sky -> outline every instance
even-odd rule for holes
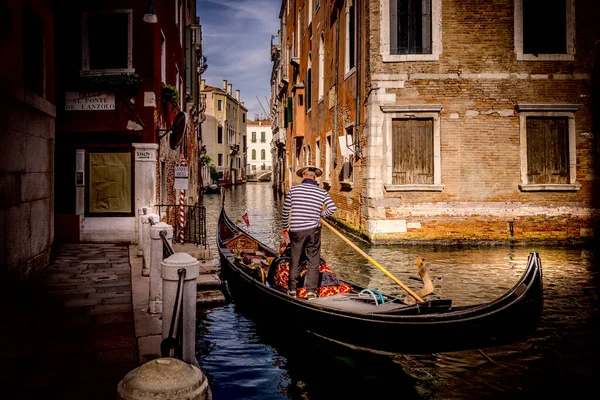
[[[269,106],[266,99],[270,99],[270,79],[272,66],[270,55],[271,35],[277,35],[280,26],[279,13],[282,0],[197,0],[197,10],[202,28],[202,41],[203,53],[207,57],[208,69],[201,75],[208,85],[222,88],[224,78],[232,85],[232,93],[235,98],[235,91],[240,89],[240,99],[248,110],[247,118],[254,120],[256,115],[265,116],[262,106],[269,113]]]

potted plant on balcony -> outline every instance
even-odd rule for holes
[[[123,73],[121,74],[97,75],[91,75],[81,76],[77,84],[77,90],[81,92],[114,92],[116,97],[127,97],[131,98],[137,94],[141,86],[143,80],[137,73]]]
[[[161,100],[163,107],[164,114],[168,123],[171,124],[175,115],[179,109],[179,100],[180,96],[178,90],[174,86],[166,84],[162,87],[161,92]]]

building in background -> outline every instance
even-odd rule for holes
[[[219,183],[225,185],[242,183],[246,181],[246,172],[245,174],[247,140],[246,135],[247,111],[240,99],[240,91],[236,90],[234,98],[232,94],[232,85],[224,79],[222,89],[207,85],[203,79],[201,85],[201,92],[205,102],[205,120],[202,124],[202,135],[203,143],[215,169],[219,176]]]
[[[246,173],[248,176],[253,175],[256,179],[256,175],[262,171],[270,171],[272,168],[272,162],[271,149],[272,135],[271,122],[268,120],[257,120],[255,121],[249,120],[247,126],[247,140],[248,142],[246,154],[247,158]]]
[[[53,2],[44,0],[28,0],[20,1],[0,0],[0,61],[0,83],[3,89],[0,100],[0,284],[27,279],[49,263],[54,236],[54,162],[55,120],[56,116],[54,38],[55,22]]]
[[[583,241],[592,238],[598,219],[598,156],[596,108],[600,30],[593,17],[599,12],[597,2],[575,0],[494,2],[427,0],[294,0],[282,0],[280,42],[274,47],[272,83],[274,121],[284,121],[286,158],[285,191],[297,180],[292,171],[303,164],[316,164],[325,171],[321,181],[339,207],[335,217],[373,241],[425,242],[488,241]],[[544,8],[544,18],[539,18],[538,10]]]
[[[191,165],[185,197],[188,204],[197,203],[199,174],[196,167],[199,153],[197,125],[202,107],[198,91],[199,75],[206,66],[201,51],[201,33],[194,2],[161,0],[153,2],[152,15],[149,10],[150,2],[143,0],[100,0],[92,3],[80,3],[60,9],[56,16],[56,56],[60,61],[56,74],[57,117],[56,122],[56,167],[55,171],[57,236],[65,239],[98,242],[137,242],[137,215],[143,206],[153,213],[155,204],[174,204],[179,202],[179,190],[174,187],[175,168],[185,156],[186,165]]]
[[[288,169],[286,163],[286,126],[284,118],[284,111],[287,104],[287,86],[289,85],[288,70],[287,64],[284,66],[287,61],[287,55],[285,46],[280,45],[286,42],[286,36],[285,21],[282,17],[286,2],[283,1],[280,13],[281,27],[277,36],[272,36],[271,41],[271,57],[272,67],[270,85],[271,83],[271,99],[270,103],[271,123],[273,137],[271,143],[272,171],[272,185],[275,192],[281,194],[286,192],[285,182]]]

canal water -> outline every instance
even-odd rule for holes
[[[598,362],[600,354],[600,317],[598,256],[592,248],[521,246],[464,247],[424,246],[372,246],[355,239],[357,245],[413,290],[420,288],[415,261],[418,256],[423,257],[433,279],[435,291],[428,299],[451,298],[456,306],[491,301],[512,287],[522,274],[529,252],[539,252],[543,266],[544,294],[544,312],[537,331],[529,340],[497,348],[421,355],[381,355],[347,348],[301,331],[290,332],[277,325],[278,316],[273,314],[273,323],[253,320],[254,312],[270,313],[259,304],[234,304],[198,311],[197,356],[201,367],[210,380],[214,400],[231,399],[488,399],[542,398],[557,399],[597,392]],[[247,211],[250,224],[248,230],[265,243],[277,250],[281,236],[281,209],[284,198],[273,194],[269,183],[249,183],[226,189],[225,206],[228,214],[234,221]],[[341,278],[385,293],[404,295],[403,290],[331,232],[323,227],[322,256]],[[214,238],[220,205],[220,195],[205,195],[209,237]],[[410,336],[397,339],[411,341]]]

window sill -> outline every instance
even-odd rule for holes
[[[114,69],[92,70],[81,70],[80,73],[81,76],[106,75],[113,75],[127,73],[134,73],[136,69],[132,68],[125,68],[121,69]]]
[[[581,184],[577,182],[573,184],[531,184],[519,185],[520,191],[525,192],[553,191],[577,191],[581,189]]]
[[[356,68],[354,65],[349,71],[345,73],[344,78],[344,80],[346,80],[356,72]]]
[[[439,55],[435,54],[416,54],[402,55],[382,54],[382,58],[383,62],[402,62],[425,61],[439,61]]]
[[[405,185],[385,185],[385,190],[389,192],[411,191],[428,192],[440,192],[444,190],[444,185],[439,184],[409,184]]]
[[[340,184],[342,189],[349,190],[353,189],[353,182],[351,181],[341,181]]]
[[[518,61],[574,61],[574,54],[538,54],[540,55],[529,54],[517,53],[517,57],[516,57]]]

